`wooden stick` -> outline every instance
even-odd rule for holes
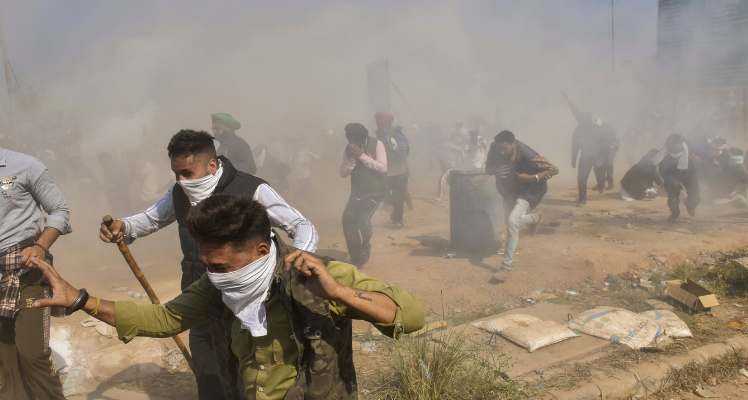
[[[126,262],[153,304],[160,304],[160,300],[138,265],[129,249],[128,245],[123,241],[119,241],[117,244],[118,248]],[[185,344],[179,336],[173,336],[172,338],[182,353],[188,364],[194,373],[194,367],[191,355]],[[112,224],[113,218],[109,215],[103,216],[103,223],[108,227]]]

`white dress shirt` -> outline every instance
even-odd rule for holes
[[[266,208],[272,225],[283,229],[293,240],[294,247],[310,252],[316,251],[319,238],[316,229],[312,223],[297,210],[289,205],[272,187],[264,183],[259,185],[253,196],[253,200],[257,201]],[[125,239],[130,242],[155,232],[176,221],[171,188],[165,195],[149,208],[143,212],[123,218]]]

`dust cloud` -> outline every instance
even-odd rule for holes
[[[413,141],[413,190],[432,191],[436,184],[432,166],[437,148],[458,121],[465,121],[489,141],[499,129],[509,129],[560,166],[568,165],[570,136],[576,124],[560,93],[565,90],[578,105],[612,124],[623,138],[622,159],[636,160],[649,147],[659,146],[667,131],[650,133],[641,141],[641,116],[653,112],[651,91],[656,78],[656,3],[640,1],[617,3],[615,18],[615,57],[612,49],[610,3],[601,1],[580,0],[572,1],[515,1],[308,2],[165,2],[90,3],[86,2],[5,2],[2,9],[8,52],[23,93],[12,122],[16,145],[42,158],[61,182],[75,212],[76,239],[83,243],[95,236],[99,214],[124,215],[144,208],[168,188],[172,179],[164,149],[169,137],[181,128],[208,129],[210,112],[229,112],[243,123],[238,133],[256,148],[262,145],[293,165],[294,155],[305,149],[315,154],[319,166],[308,180],[292,187],[286,195],[314,220],[338,221],[347,183],[337,179],[335,167],[343,147],[342,128],[348,121],[360,121],[373,128],[373,112],[367,99],[366,67],[372,62],[387,59],[391,71],[393,112]],[[561,179],[572,180],[568,171]]]

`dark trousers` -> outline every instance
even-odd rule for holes
[[[63,390],[59,377],[54,371],[51,359],[51,351],[49,347],[50,313],[49,307],[41,309],[23,309],[17,313],[15,319],[0,318],[0,400],[46,400],[50,399],[59,400],[64,400]],[[21,304],[25,304],[27,298],[43,298],[49,289],[41,284],[42,280],[41,275],[38,270],[31,270],[22,276]]]
[[[370,259],[371,247],[370,241],[373,233],[371,219],[382,201],[382,196],[374,196],[360,197],[351,195],[343,213],[342,220],[343,230],[351,263],[357,266],[362,266]]]
[[[391,216],[391,222],[396,223],[403,223],[404,211],[404,206],[406,201],[408,186],[408,174],[402,174],[404,175],[390,176],[386,177],[386,182],[389,198],[393,208]]]
[[[590,174],[594,167],[595,171],[595,175],[598,187],[602,187],[605,182],[605,177],[602,172],[598,173],[598,168],[602,167],[595,167],[595,161],[592,157],[588,157],[583,154],[581,155],[577,168],[578,174],[577,178],[578,182],[578,202],[583,203],[587,201],[587,184]]]
[[[240,399],[243,392],[239,378],[238,362],[230,349],[230,320],[217,319],[209,321],[202,325],[194,327],[189,331],[189,345],[195,371],[199,400],[223,399],[232,400]],[[184,261],[182,265],[182,290],[186,289],[192,283],[201,277],[205,270],[202,264]]]
[[[595,166],[594,169],[595,175],[597,182],[597,190],[601,192],[607,187],[608,189],[612,189],[614,185],[613,179],[614,173],[614,166],[611,164],[604,164],[601,166]]]
[[[690,171],[683,171],[677,172],[664,176],[664,186],[668,196],[668,204],[671,214],[671,219],[674,220],[680,216],[680,194],[684,189],[687,195],[686,206],[689,212],[693,214],[701,201],[699,183],[697,175]]]

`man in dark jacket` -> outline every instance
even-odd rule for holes
[[[621,181],[621,195],[624,200],[642,200],[646,198],[653,198],[657,195],[656,186],[662,186],[662,179],[659,174],[656,161],[660,151],[656,149],[652,149],[636,164],[627,171]]]
[[[513,133],[509,131],[502,131],[495,137],[488,154],[486,162],[486,173],[495,175],[497,189],[503,198],[507,228],[506,248],[502,268],[508,270],[512,269],[513,257],[519,242],[519,232],[525,225],[537,226],[541,218],[539,214],[529,212],[536,208],[547,191],[547,180],[558,174],[558,169],[530,147],[516,139]]]
[[[348,143],[344,151],[340,172],[341,177],[351,177],[351,193],[343,214],[342,223],[351,263],[357,266],[361,267],[368,262],[371,252],[370,242],[372,235],[371,219],[385,195],[386,189],[385,177],[387,173],[388,160],[385,147],[381,141],[376,138],[369,136],[367,129],[360,123],[351,123],[345,126],[345,132]]]
[[[598,184],[596,188],[599,193],[613,189],[614,183],[614,168],[615,160],[619,147],[619,143],[616,131],[599,117],[596,117],[593,122],[600,144],[600,151],[597,158],[594,170]]]
[[[689,147],[683,136],[676,134],[672,134],[666,139],[665,148],[666,153],[659,165],[659,172],[664,182],[664,186],[668,196],[668,203],[671,213],[669,220],[671,222],[676,222],[680,215],[680,209],[679,205],[681,192],[685,190],[687,194],[686,204],[689,215],[695,216],[696,208],[700,202],[700,195],[699,182],[696,165],[690,153]]]
[[[186,225],[187,215],[190,209],[215,194],[222,193],[249,197],[266,207],[272,225],[283,229],[293,238],[295,247],[311,252],[315,251],[318,241],[316,229],[299,211],[289,205],[276,191],[260,178],[237,170],[229,159],[217,156],[212,135],[202,131],[182,130],[172,137],[167,148],[177,182],[159,201],[145,211],[126,218],[115,220],[110,227],[102,224],[100,228],[100,239],[106,242],[131,241],[158,231],[176,221],[179,226],[179,238],[183,254],[181,287],[183,291],[204,275],[206,267],[199,257],[198,248]],[[216,320],[192,327],[189,334],[189,342],[195,367],[199,396],[200,400],[215,399],[235,399],[238,395],[236,389],[237,367],[231,358],[226,333],[225,321]]]
[[[212,131],[220,145],[218,148],[220,154],[231,160],[236,168],[241,171],[251,174],[257,174],[257,169],[252,150],[250,145],[242,138],[237,135],[236,131],[241,128],[241,123],[228,113],[216,113],[211,115],[212,123]]]
[[[601,194],[606,188],[611,189],[613,185],[614,163],[618,147],[616,135],[612,128],[604,124],[598,117],[589,121],[585,120],[580,121],[572,136],[572,168],[578,168],[578,205],[584,205],[587,201],[587,183],[590,173],[594,170],[596,181],[596,188]]]
[[[577,204],[581,206],[587,203],[587,184],[590,173],[594,170],[596,181],[596,188],[600,194],[607,188],[613,188],[614,164],[615,158],[618,148],[618,141],[616,133],[609,125],[604,123],[602,119],[587,112],[582,111],[563,93],[566,100],[577,123],[577,127],[572,135],[572,149],[571,162],[572,168],[578,168],[577,180],[578,186],[578,195]]]
[[[393,209],[391,216],[391,221],[394,227],[402,227],[404,224],[404,206],[408,196],[408,184],[409,174],[408,159],[410,148],[408,141],[403,132],[401,127],[397,126],[393,126],[394,117],[391,113],[383,112],[379,112],[375,114],[375,119],[377,127],[376,136],[384,145],[387,153],[387,176],[386,180],[389,199],[392,203]]]

